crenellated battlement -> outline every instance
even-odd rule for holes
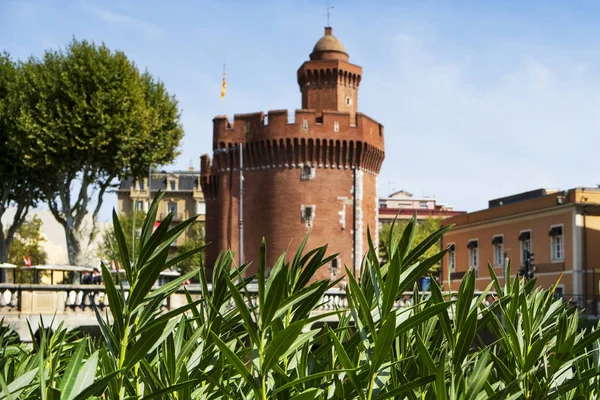
[[[213,149],[227,147],[231,144],[244,143],[268,140],[307,139],[348,140],[364,142],[383,150],[384,138],[383,126],[371,118],[361,113],[354,115],[345,112],[329,111],[318,112],[313,110],[300,109],[295,111],[292,117],[287,110],[270,110],[267,115],[262,112],[247,114],[235,114],[232,124],[226,115],[217,116],[213,120]]]

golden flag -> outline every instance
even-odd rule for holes
[[[225,64],[223,70],[222,84],[220,98],[223,99],[226,93],[226,79]]]

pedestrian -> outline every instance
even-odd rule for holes
[[[94,284],[98,285],[102,284],[102,278],[100,274],[99,275],[99,270],[96,268],[94,268],[92,274],[91,283]]]
[[[81,280],[81,284],[85,285],[89,285],[92,284],[92,276],[89,271],[83,271],[83,275]],[[86,296],[91,298],[90,299],[93,304],[93,296],[90,296],[90,291],[85,289],[84,288],[83,293],[81,300],[80,308],[83,310],[85,307],[85,300]]]

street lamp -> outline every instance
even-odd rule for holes
[[[239,260],[239,266],[243,265],[243,179],[243,147],[242,143],[241,143],[233,147],[227,148],[214,149],[214,154],[219,154],[226,153],[232,151],[239,150],[239,199],[238,214],[239,222],[238,220],[239,236],[239,248],[238,252]]]

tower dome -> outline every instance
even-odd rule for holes
[[[332,27],[326,27],[324,36],[317,42],[313,49],[313,51],[310,55],[310,60],[337,60],[348,61],[349,57],[343,45],[336,37],[332,35]]]

